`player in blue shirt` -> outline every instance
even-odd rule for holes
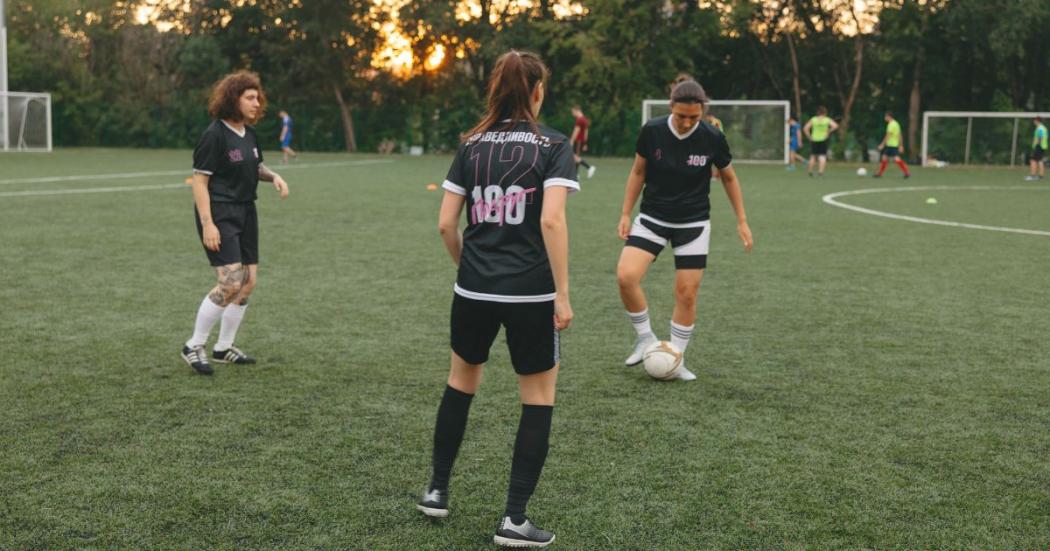
[[[283,153],[282,164],[288,164],[290,155],[293,161],[299,154],[291,148],[292,133],[293,123],[292,119],[286,111],[282,110],[278,112],[282,122],[280,137],[280,145]]]
[[[801,126],[793,116],[789,116],[789,141],[790,161],[787,170],[792,171],[796,170],[795,161],[805,163],[807,159],[798,153],[801,146],[802,138]]]

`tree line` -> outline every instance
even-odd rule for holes
[[[482,109],[485,79],[496,58],[510,47],[536,51],[553,70],[543,115],[547,125],[571,130],[570,106],[580,104],[591,119],[591,152],[600,155],[631,155],[644,99],[666,97],[669,83],[681,71],[695,76],[716,99],[787,99],[803,121],[824,104],[841,125],[836,147],[865,153],[882,138],[884,110],[893,110],[904,127],[908,156],[915,156],[922,110],[1050,110],[1050,2],[1043,0],[870,0],[860,8],[852,0],[686,1],[658,0],[535,0],[528,6],[501,0],[463,0],[409,0],[392,9],[372,0],[172,0],[160,2],[143,25],[137,2],[126,0],[8,0],[9,81],[12,90],[52,92],[54,140],[60,146],[192,147],[208,119],[205,107],[209,86],[229,71],[245,68],[261,74],[272,108],[258,128],[263,136],[278,134],[277,108],[291,112],[296,121],[296,145],[307,150],[375,151],[384,144],[413,144],[437,151],[451,149]],[[375,62],[392,28],[407,41],[414,61],[410,70],[396,72]]]

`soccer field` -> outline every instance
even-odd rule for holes
[[[261,270],[237,345],[261,359],[255,367],[218,366],[214,377],[199,377],[178,358],[201,299],[214,281],[193,226],[189,151],[91,150],[0,156],[0,406],[0,548],[213,548],[488,549],[503,506],[518,415],[517,388],[502,336],[497,340],[452,478],[450,518],[433,524],[413,508],[429,477],[433,422],[449,366],[448,322],[455,271],[436,232],[440,192],[425,188],[444,179],[450,156],[392,157],[308,154],[282,172],[292,189],[287,201],[260,183]],[[744,255],[722,187],[714,183],[711,255],[700,293],[696,334],[686,356],[697,382],[658,383],[622,363],[635,337],[618,298],[615,268],[621,245],[615,233],[629,159],[597,159],[598,171],[569,202],[571,296],[576,318],[566,333],[549,459],[528,511],[537,524],[556,533],[559,549],[946,548],[1050,548],[1050,314],[1050,183],[1024,184],[1021,170],[916,169],[906,182],[893,165],[882,180],[856,177],[854,165],[835,165],[820,179],[774,166],[738,165],[756,250]],[[654,329],[666,340],[671,312],[673,264],[665,251],[646,280]],[[917,189],[839,196],[835,201],[901,217],[1022,230],[1028,233],[931,224],[837,208],[821,200],[830,193],[904,186]]]

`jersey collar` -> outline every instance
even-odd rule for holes
[[[671,120],[672,115],[668,115],[667,120],[668,128],[674,136],[680,140],[684,140],[690,136],[698,129],[701,124],[701,121],[698,121],[687,133],[683,134],[679,134],[676,130]]]
[[[239,131],[230,125],[224,120],[219,121],[230,130],[242,138],[246,136],[246,129]]]

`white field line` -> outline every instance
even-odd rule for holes
[[[188,176],[192,174],[192,167],[184,170],[177,170],[146,172],[136,172],[101,174],[60,176],[51,177],[21,178],[0,180],[0,185],[67,182],[124,179],[183,175]],[[391,159],[372,159],[368,160],[348,161],[339,161],[285,165],[280,167],[281,171],[292,169],[315,168],[337,166],[349,166],[393,163]]]
[[[870,209],[847,204],[836,200],[840,197],[865,194],[922,191],[956,191],[960,190],[977,191],[1045,191],[1050,189],[1046,187],[1016,186],[918,186],[916,187],[873,188],[832,193],[823,196],[822,201],[827,204],[861,213],[893,219],[920,223],[962,228],[1043,236],[1050,236],[1050,231],[1034,230],[973,224],[903,215]]]
[[[179,183],[175,184],[146,185],[140,186],[121,186],[92,188],[70,189],[46,190],[36,190],[9,192],[0,192],[0,198],[9,197],[44,196],[79,194],[141,191],[152,191],[168,189],[183,188],[188,186],[184,183]]]

